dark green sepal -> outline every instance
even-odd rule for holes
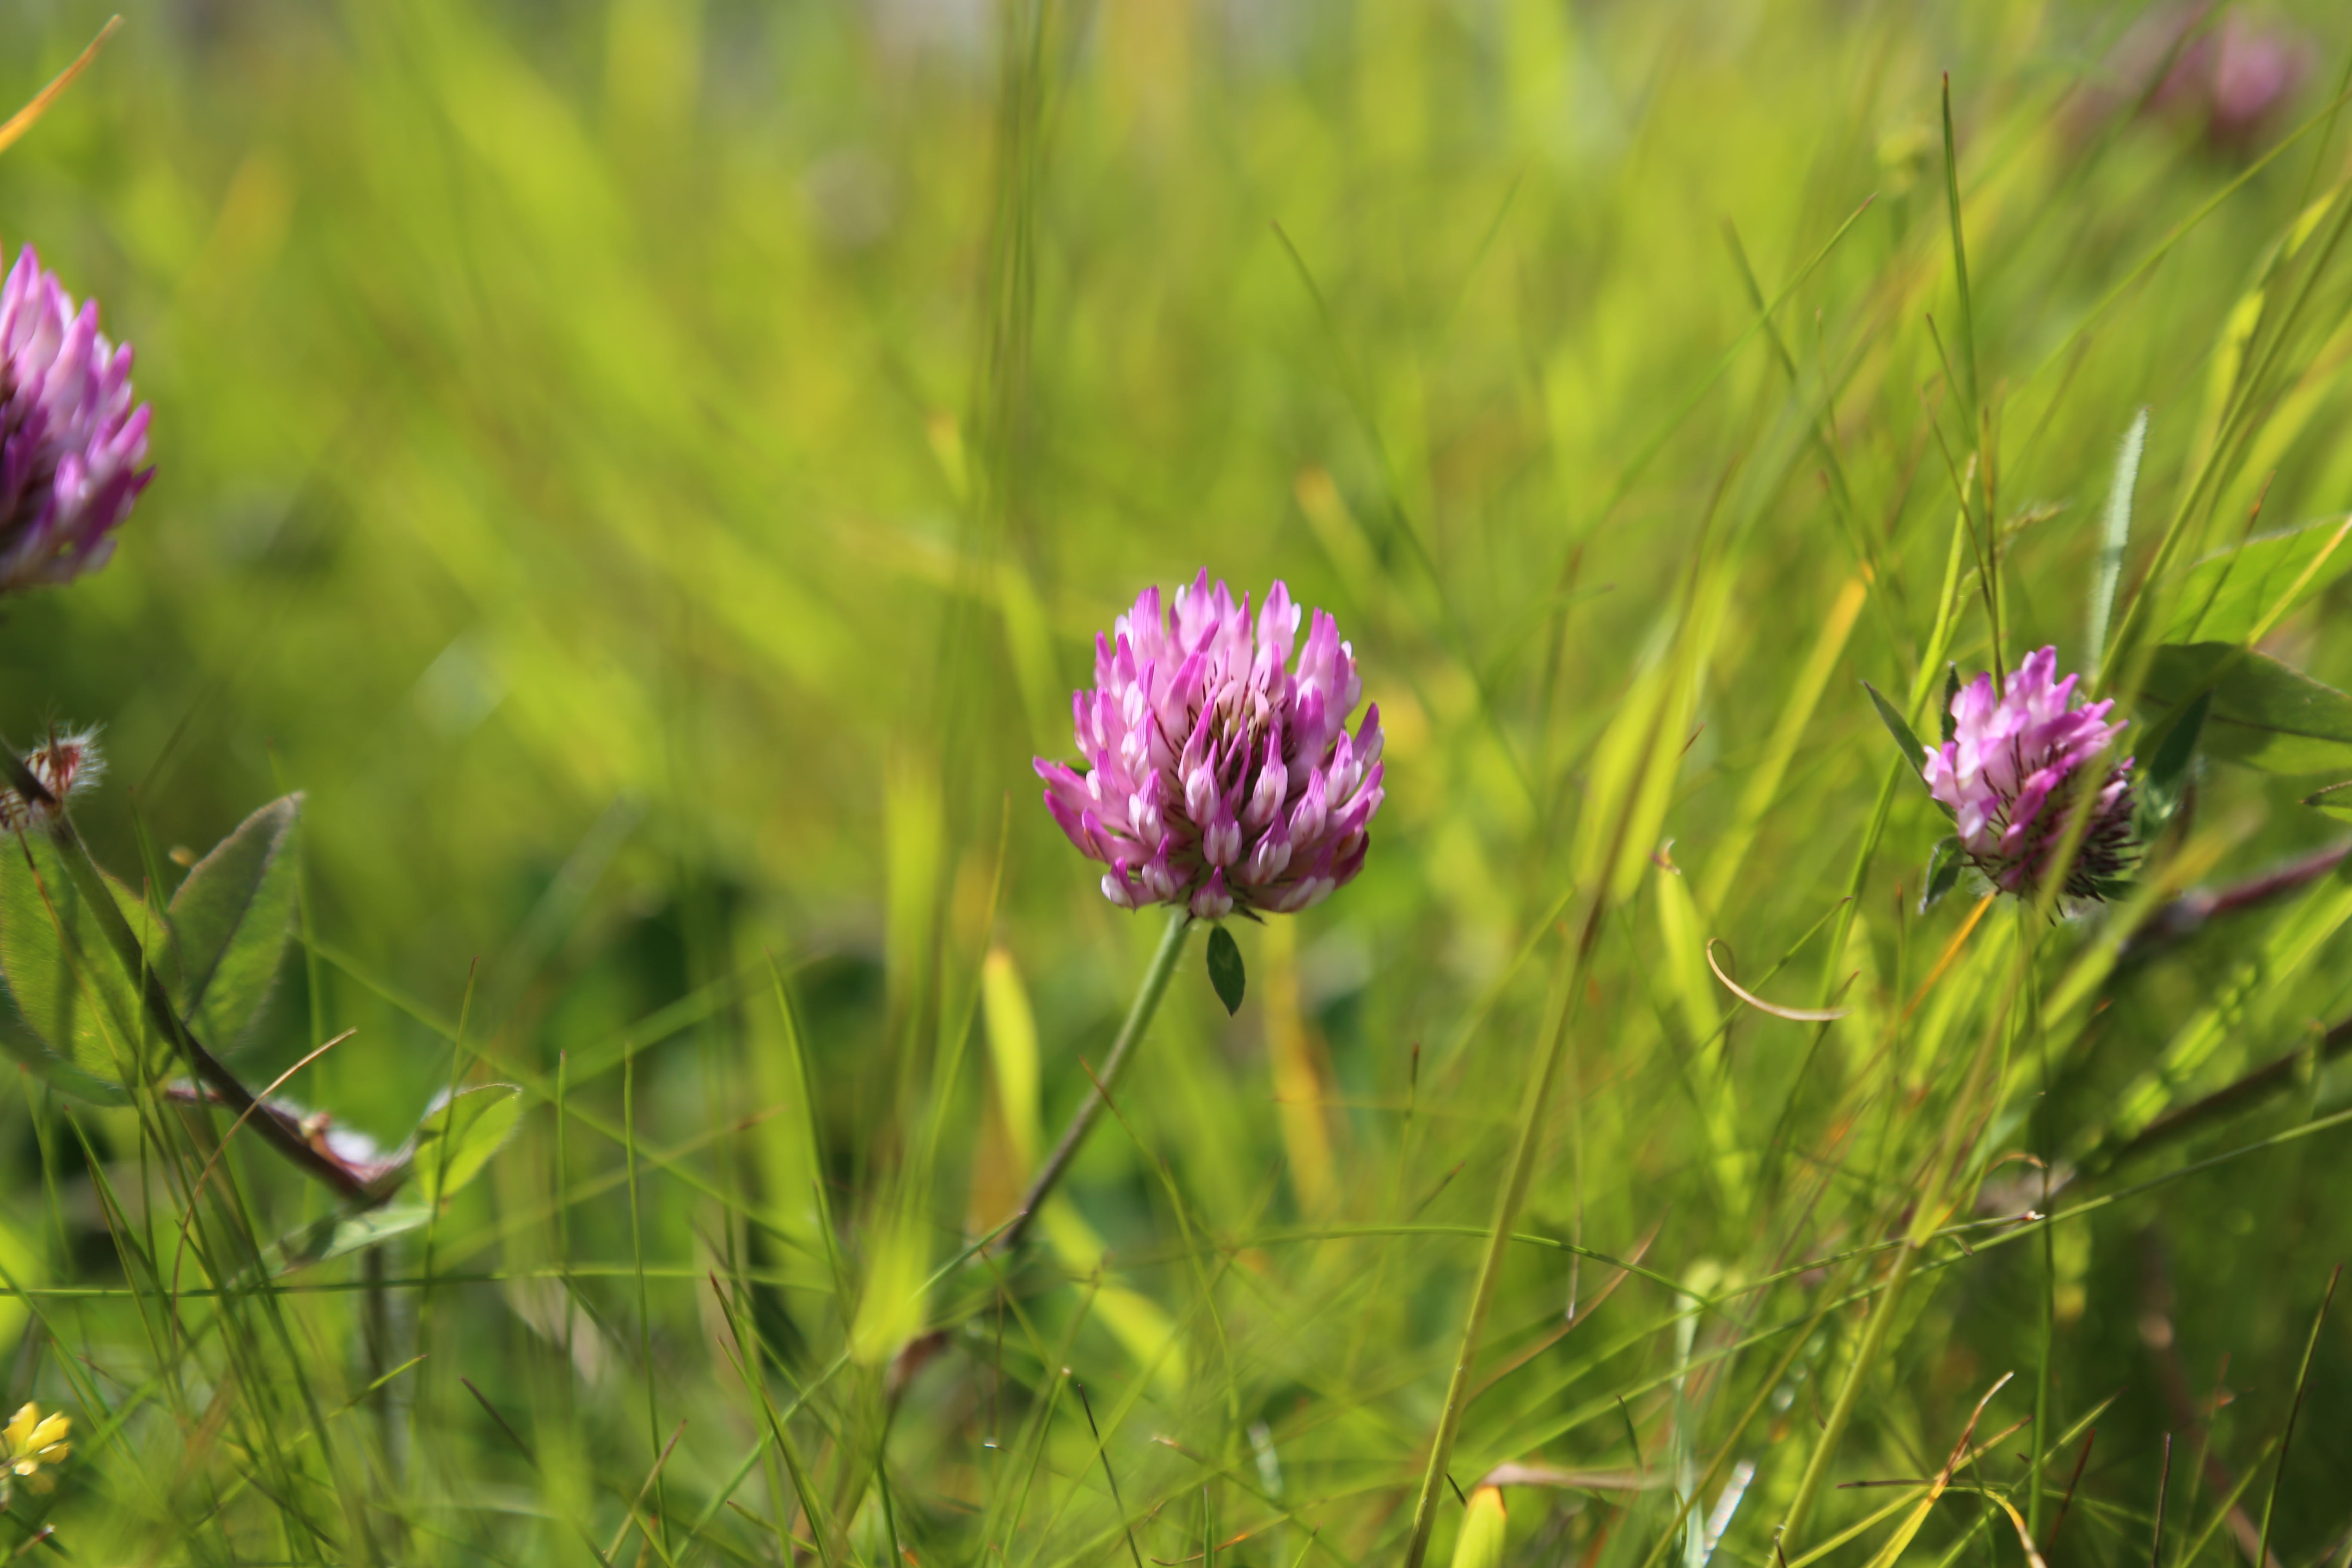
[[[1239,947],[1230,933],[1221,925],[1212,930],[1206,944],[1206,965],[1213,986],[1230,1016],[1237,1013],[1244,1000],[1245,989],[1245,971]]]
[[[1927,862],[1922,896],[1918,908],[1920,913],[1925,914],[1957,887],[1962,870],[1968,861],[1958,837],[1947,836],[1934,844]]]

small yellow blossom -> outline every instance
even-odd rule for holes
[[[66,1440],[70,1427],[69,1417],[61,1413],[42,1418],[36,1405],[27,1402],[16,1414],[0,1435],[5,1441],[5,1461],[10,1476],[22,1479],[36,1492],[47,1492],[54,1484],[54,1478],[41,1472],[44,1466],[54,1467],[68,1457],[71,1448]]]

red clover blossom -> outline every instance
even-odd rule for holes
[[[95,300],[79,308],[27,246],[0,289],[0,593],[63,583],[104,565],[112,552],[114,530],[124,521],[154,470],[141,467],[147,456],[148,406],[131,407],[131,347],[113,344],[99,331]]]
[[[1299,910],[1319,901],[1361,869],[1369,845],[1368,824],[1384,798],[1377,704],[1351,738],[1344,724],[1361,695],[1352,652],[1328,615],[1317,610],[1295,669],[1289,667],[1302,616],[1278,580],[1253,622],[1246,595],[1237,606],[1222,581],[1212,590],[1205,569],[1190,587],[1177,589],[1164,616],[1159,588],[1148,589],[1097,645],[1095,688],[1073,693],[1076,742],[1087,773],[1041,758],[1034,761],[1050,812],[1080,852],[1109,868],[1101,883],[1105,897],[1127,909],[1168,903],[1202,919]]]
[[[2021,896],[2038,886],[2067,836],[2074,813],[2088,790],[2090,816],[2063,889],[2070,897],[2098,899],[2102,884],[2128,868],[2133,853],[2130,757],[2107,773],[2097,762],[2125,726],[2106,721],[2113,700],[2073,707],[2078,675],[2055,681],[2055,648],[2044,647],[2010,674],[2004,693],[1996,700],[1992,675],[1985,673],[1952,697],[1953,738],[1927,752],[1922,773],[1934,799],[1953,810],[1960,847],[1976,868],[2000,889]]]

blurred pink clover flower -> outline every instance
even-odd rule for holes
[[[94,300],[79,308],[27,246],[0,288],[0,593],[61,584],[104,565],[113,551],[113,534],[153,475],[145,462],[150,413],[146,405],[132,408],[131,348],[112,343],[98,331],[99,310]]]

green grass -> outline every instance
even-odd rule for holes
[[[2301,88],[2242,145],[2138,99],[2150,58],[2131,5],[144,5],[0,169],[0,220],[137,346],[160,473],[102,575],[8,605],[0,630],[0,734],[102,721],[112,768],[78,818],[100,861],[159,890],[265,801],[301,790],[299,933],[237,1071],[257,1089],[350,1029],[283,1091],[391,1146],[452,1086],[519,1085],[513,1141],[412,1229],[306,1267],[285,1264],[336,1205],[244,1129],[190,1196],[228,1121],[149,1094],[104,1109],[21,1074],[0,1089],[1,1399],[72,1415],[58,1489],[0,1513],[0,1550],[91,1563],[1397,1563],[1425,1497],[1432,1563],[1450,1562],[1468,1494],[1503,1465],[1508,1563],[1675,1568],[1719,1565],[1971,1564],[2147,1563],[2162,1567],[2343,1560],[2352,1314],[2320,1305],[2351,1245],[2352,1080],[2326,1030],[2352,1016],[2352,880],[2338,873],[2125,948],[2173,894],[2232,887],[2345,833],[2303,797],[2352,775],[2352,735],[2326,700],[2273,752],[2214,723],[2138,891],[2090,917],[1920,892],[1938,816],[1860,683],[1933,740],[1944,682],[2052,643],[2121,700],[2144,768],[2179,711],[2193,563],[2258,531],[2352,508],[2352,128],[2334,120],[2352,44],[2340,7],[2242,14],[2306,51]],[[1236,929],[1249,994],[1228,1020],[1192,944],[1106,1117],[1017,1258],[979,1250],[1091,1084],[1163,929],[1110,908],[1038,803],[1028,759],[1068,752],[1066,697],[1119,607],[1202,566],[1255,595],[1274,577],[1340,618],[1388,730],[1389,796],[1363,877],[1309,914]],[[2351,586],[2292,600],[2276,581],[2226,629],[2331,688],[2352,687]],[[11,106],[73,58],[106,12],[66,4],[0,17]],[[1492,1300],[1442,1467],[1429,1462],[1487,1257]],[[2118,445],[2146,408],[2145,451],[2119,486]],[[1522,1146],[1525,1201],[1489,1245]]]

